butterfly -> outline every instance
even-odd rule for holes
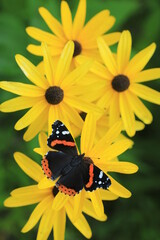
[[[98,188],[108,189],[111,184],[109,177],[100,169],[94,165],[93,161],[88,157],[86,157],[84,153],[82,154],[78,154],[77,148],[74,140],[72,136],[66,127],[61,121],[58,120],[53,123],[52,128],[52,133],[49,137],[47,141],[47,145],[55,151],[50,151],[43,157],[42,162],[42,168],[45,174],[49,179],[54,180],[58,179],[56,182],[56,186],[58,189],[60,191],[71,196],[74,196],[80,192],[84,187],[86,191],[92,191]]]

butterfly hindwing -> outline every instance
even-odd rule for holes
[[[73,196],[77,194],[83,189],[84,185],[83,181],[83,177],[82,173],[81,164],[77,165],[79,166],[74,166],[71,171],[67,174],[66,175],[62,175],[57,182],[56,185],[59,191],[60,191],[71,196]]]
[[[52,179],[53,180],[60,176],[64,171],[65,168],[68,172],[71,168],[70,164],[72,160],[72,156],[66,154],[62,152],[49,151],[44,157],[42,160],[42,167],[44,172],[47,177]]]
[[[52,134],[49,136],[48,141],[47,143],[50,148],[66,153],[71,155],[74,156],[78,154],[77,151],[76,145],[74,140],[72,136],[68,130],[65,126],[61,121],[58,120],[54,122],[52,126]]]
[[[97,189],[98,188],[108,189],[111,184],[111,182],[108,176],[100,169],[92,163],[90,164],[84,164],[86,165],[85,172],[83,171],[84,180],[85,184],[84,187],[86,191],[92,191]]]

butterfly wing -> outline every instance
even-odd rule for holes
[[[72,168],[70,164],[72,160],[72,156],[66,154],[62,152],[59,152],[49,151],[44,157],[42,160],[42,168],[44,172],[47,177],[52,179],[53,180],[55,179],[65,172],[65,173],[71,170]]]
[[[59,191],[60,191],[71,196],[73,196],[79,193],[83,188],[84,187],[83,178],[81,166],[81,164],[80,164],[77,166],[73,167],[71,171],[67,174],[66,175],[62,175],[57,182],[56,185]]]
[[[77,151],[76,145],[74,140],[72,136],[68,130],[65,126],[61,121],[58,120],[54,122],[52,126],[52,133],[49,137],[47,143],[47,145],[51,148],[68,154],[74,156],[78,154]]]
[[[86,191],[92,191],[97,189],[98,188],[108,189],[111,184],[111,181],[107,175],[100,169],[92,163],[90,164],[84,162],[83,167],[83,172],[84,184],[85,182],[84,187]]]

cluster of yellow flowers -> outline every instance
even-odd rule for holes
[[[133,174],[139,169],[135,164],[118,160],[118,156],[128,149],[132,147],[133,143],[130,139],[121,134],[122,129],[131,137],[135,135],[136,131],[144,129],[144,124],[152,123],[152,114],[138,97],[160,105],[160,93],[140,83],[160,78],[160,68],[143,70],[155,51],[155,42],[142,50],[131,59],[132,39],[130,32],[126,30],[122,32],[106,33],[114,25],[115,19],[108,10],[103,10],[85,24],[86,12],[86,0],[80,0],[73,22],[71,12],[66,1],[61,1],[61,23],[50,14],[48,10],[42,7],[38,10],[51,31],[50,33],[30,26],[26,30],[31,37],[40,42],[40,45],[29,45],[27,49],[33,54],[44,57],[37,67],[24,57],[16,54],[16,61],[26,77],[30,80],[31,84],[4,81],[0,81],[0,88],[20,96],[9,100],[0,105],[0,111],[5,112],[12,112],[30,108],[23,117],[19,119],[15,126],[15,130],[27,129],[24,135],[24,140],[29,141],[39,134],[39,140],[40,148],[33,149],[43,157],[50,150],[47,146],[47,135],[51,134],[52,130],[51,126],[56,119],[62,121],[75,138],[81,135],[80,152],[91,158],[95,165],[108,175],[111,181],[111,185],[108,190],[100,189],[90,192],[83,190],[74,197],[59,192],[55,185],[55,181],[45,178],[41,166],[23,154],[18,152],[14,154],[15,160],[22,170],[35,181],[35,185],[23,187],[13,190],[10,197],[5,200],[4,205],[8,207],[18,207],[38,203],[21,232],[26,232],[30,230],[40,221],[37,237],[37,240],[47,239],[53,228],[54,240],[64,240],[66,219],[66,214],[75,227],[87,238],[91,238],[92,233],[89,225],[83,213],[104,222],[108,217],[104,214],[103,200],[114,200],[120,197],[127,198],[132,195],[129,191],[110,176],[107,172],[116,172],[126,174]],[[117,43],[117,54],[111,51],[110,46]]]

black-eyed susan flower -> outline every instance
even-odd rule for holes
[[[75,219],[75,202],[73,197],[69,197],[59,192],[55,186],[54,188],[54,183],[47,179],[45,179],[45,189],[44,186],[44,175],[42,170],[40,166],[35,162],[22,153],[17,152],[13,155],[17,163],[26,174],[34,180],[36,184],[28,186],[22,187],[16,189],[11,192],[11,196],[5,200],[4,205],[7,207],[17,207],[26,206],[34,204],[37,204],[24,227],[20,230],[24,233],[30,231],[40,220],[37,236],[37,240],[46,239],[49,237],[50,233],[53,228],[54,240],[64,240],[66,220],[66,214],[75,227],[87,238],[90,238],[92,234],[90,227],[82,212],[81,211]],[[85,199],[82,211],[90,216],[102,221],[106,220],[106,215],[104,214],[100,218],[96,215],[92,204],[89,200]],[[116,195],[110,194],[107,198],[116,199]],[[42,180],[43,182],[43,188],[41,188]]]
[[[116,140],[120,133],[122,128],[121,120],[117,123],[111,128],[109,129],[103,138],[95,143],[96,125],[96,119],[92,113],[89,113],[86,117],[81,136],[80,153],[84,155],[84,161],[86,160],[90,162],[94,163],[94,165],[99,167],[102,171],[108,174],[108,172],[118,172],[128,174],[134,173],[139,169],[135,164],[127,162],[119,162],[116,157],[118,156],[130,147],[132,146],[133,142],[127,139]],[[102,217],[104,213],[104,210],[102,200],[108,200],[112,198],[116,195],[122,197],[127,198],[131,196],[131,193],[110,176],[109,177],[111,180],[111,186],[106,190],[100,188],[95,191],[86,191],[83,189],[80,193],[76,195],[75,200],[76,208],[78,213],[81,211],[84,204],[85,196],[91,201],[96,212],[97,216]],[[41,154],[43,156],[45,149],[46,153],[52,149],[46,149],[46,145],[43,141],[42,136],[40,139],[41,144],[43,142],[40,149],[36,149],[36,152]],[[40,186],[45,188],[46,180],[48,178],[44,178],[40,184]],[[95,182],[94,185],[97,185],[102,183],[99,179],[99,182]],[[109,193],[113,194],[110,197]],[[94,182],[94,176],[92,180]]]
[[[76,14],[72,22],[72,15],[69,7],[66,1],[61,1],[61,17],[62,25],[58,20],[54,18],[48,10],[42,7],[39,10],[40,14],[50,29],[51,33],[44,31],[34,27],[28,27],[26,30],[29,35],[33,38],[40,42],[46,42],[48,45],[52,56],[56,56],[60,55],[65,45],[69,40],[73,40],[75,45],[74,52],[73,57],[74,57],[80,54],[92,57],[98,57],[99,55],[97,49],[97,44],[96,40],[98,36],[103,36],[103,37],[109,46],[115,43],[119,40],[120,34],[119,32],[104,34],[114,25],[115,19],[113,16],[110,16],[110,12],[108,10],[104,10],[99,13],[95,16],[85,25],[86,11],[86,0],[80,0]],[[27,47],[28,51],[36,55],[41,55],[43,54],[40,46],[34,45],[32,44]]]
[[[156,47],[155,43],[153,43],[138,53],[130,60],[132,40],[131,35],[129,31],[124,31],[121,35],[117,50],[117,55],[113,54],[103,39],[101,38],[98,39],[98,45],[100,53],[104,63],[104,66],[100,63],[96,62],[95,63],[91,70],[97,76],[98,82],[103,80],[106,82],[105,89],[105,94],[101,97],[97,103],[97,105],[102,107],[106,109],[109,116],[111,125],[117,121],[121,117],[123,121],[124,127],[127,132],[129,136],[134,136],[136,128],[135,119],[135,115],[146,124],[150,124],[152,121],[152,115],[150,112],[139,98],[139,97],[145,100],[156,104],[160,104],[160,93],[146,86],[141,84],[141,83],[160,78],[160,68],[156,68],[144,70],[143,69],[146,65],[152,56],[154,52]],[[80,56],[79,59],[80,62]],[[82,57],[81,60],[82,63]]]
[[[18,188],[12,191],[10,197],[5,200],[4,205],[7,207],[18,207],[30,205],[37,204],[37,205],[30,216],[27,222],[21,231],[25,233],[29,231],[40,221],[37,236],[37,240],[43,239],[47,239],[53,228],[54,240],[64,240],[65,232],[66,218],[66,214],[70,220],[73,224],[86,238],[90,238],[92,234],[90,227],[83,214],[83,212],[88,215],[100,221],[105,221],[107,217],[104,212],[98,215],[96,213],[92,203],[89,199],[85,197],[85,190],[75,197],[66,195],[58,191],[58,190],[55,186],[55,182],[48,179],[44,176],[42,169],[38,164],[24,154],[18,152],[13,155],[17,163],[26,174],[36,182],[36,184],[24,187]],[[46,144],[47,140],[47,135],[44,133],[40,133],[39,138],[40,148],[34,150],[43,157],[49,149]],[[104,200],[116,200],[118,196],[108,191],[100,191],[100,198]]]
[[[16,130],[20,130],[28,126],[28,128],[24,135],[24,139],[27,141],[31,139],[44,128],[48,122],[49,135],[51,131],[51,126],[54,120],[59,119],[63,121],[69,127],[70,123],[74,125],[79,129],[81,129],[83,122],[78,112],[82,111],[86,112],[91,111],[97,111],[97,107],[90,103],[89,97],[87,101],[87,94],[86,87],[82,88],[78,86],[78,83],[87,72],[92,64],[91,60],[70,72],[69,70],[74,50],[74,43],[70,40],[66,45],[55,67],[53,64],[52,59],[46,45],[43,43],[44,67],[44,71],[42,72],[24,57],[20,55],[16,55],[16,61],[26,76],[33,84],[27,84],[16,82],[0,81],[0,87],[5,90],[21,96],[7,101],[1,104],[0,110],[4,112],[12,112],[24,109],[30,108],[26,114],[16,123],[15,128]],[[95,97],[100,94],[93,89],[97,87],[92,85],[90,88],[92,93]],[[84,98],[84,91],[86,96]]]

